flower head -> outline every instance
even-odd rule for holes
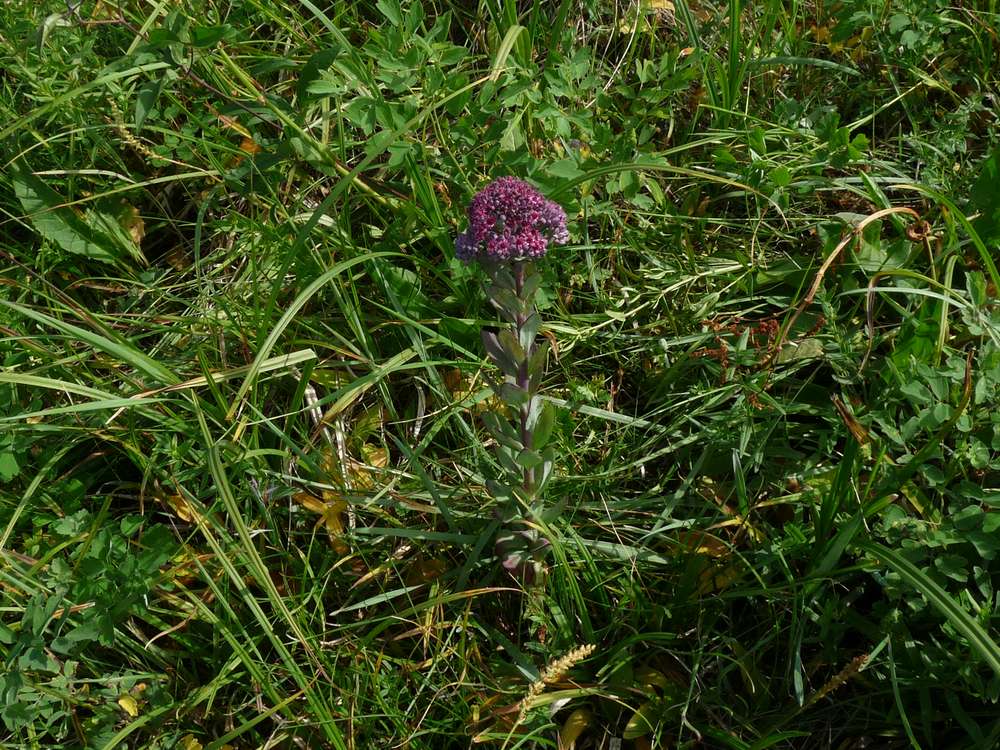
[[[544,255],[550,244],[565,244],[568,240],[565,212],[558,204],[545,198],[536,188],[517,178],[508,176],[496,179],[475,195],[468,209],[469,229],[456,237],[456,256],[464,261],[483,260],[502,262],[523,258],[537,258]]]

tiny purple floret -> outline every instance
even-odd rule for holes
[[[545,198],[536,188],[518,178],[507,176],[496,179],[475,195],[468,209],[469,229],[455,238],[456,257],[466,262],[477,260],[504,262],[518,259],[542,257],[551,244],[565,244],[568,240],[565,212],[558,204]]]

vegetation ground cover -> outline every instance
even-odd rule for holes
[[[0,5],[0,719],[0,744],[13,748],[698,748],[993,748],[999,745],[1000,309],[1000,3],[848,0],[835,2],[331,0],[9,2]],[[492,551],[499,521],[486,483],[500,473],[481,415],[495,408],[479,330],[496,322],[478,268],[454,259],[471,195],[502,174],[526,179],[567,210],[571,241],[542,260],[539,305],[552,351],[542,389],[555,408],[547,574],[529,586],[507,574]]]

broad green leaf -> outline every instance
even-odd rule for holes
[[[211,47],[228,37],[233,35],[234,31],[233,27],[227,24],[222,25],[201,27],[195,27],[191,33],[191,42],[193,46],[204,48]]]
[[[520,452],[516,458],[517,464],[523,468],[530,469],[540,465],[543,461],[542,455],[533,450],[525,449]]]
[[[14,454],[9,452],[4,452],[0,454],[0,482],[8,482],[20,473],[20,468]]]
[[[34,713],[29,711],[27,705],[23,702],[19,701],[7,705],[0,714],[5,724],[9,730],[14,731],[30,724],[34,718]]]
[[[973,204],[981,215],[972,223],[977,232],[984,241],[993,242],[1000,240],[1000,149],[997,149],[982,163],[978,177],[971,190],[970,196]]]
[[[519,408],[528,400],[529,396],[527,392],[519,386],[513,383],[501,383],[498,395],[504,403],[512,407]]]
[[[402,18],[399,0],[378,0],[376,7],[389,21],[394,26],[398,27],[402,25]]]
[[[520,330],[519,337],[520,345],[525,352],[530,352],[540,328],[541,319],[535,312],[531,312],[526,319]]]
[[[163,89],[166,79],[164,75],[156,80],[146,82],[136,91],[136,100],[134,120],[136,131],[139,131],[159,97]]]
[[[325,85],[320,79],[321,74],[333,64],[343,51],[339,45],[334,45],[313,54],[302,67],[297,86],[297,95],[300,102],[308,98],[310,94],[321,94],[310,86],[315,82]]]
[[[567,179],[573,179],[579,177],[583,172],[578,165],[576,160],[568,158],[556,161],[547,167],[547,172],[556,177]]]
[[[525,350],[522,345],[515,336],[513,331],[507,328],[500,330],[498,335],[498,339],[505,352],[516,362],[521,363],[525,358]]]
[[[68,252],[110,264],[115,264],[119,259],[114,252],[116,243],[104,234],[92,228],[70,208],[65,206],[63,198],[31,172],[24,163],[16,162],[10,166],[11,177],[16,195],[25,211],[26,217],[43,237]]]

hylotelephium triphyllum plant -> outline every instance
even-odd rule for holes
[[[535,308],[535,296],[541,281],[531,262],[544,256],[550,246],[568,242],[565,211],[529,184],[514,177],[500,177],[489,184],[474,197],[468,209],[469,229],[456,238],[456,256],[466,262],[478,262],[490,277],[489,298],[507,324],[497,332],[484,329],[481,335],[488,358],[504,373],[503,382],[491,382],[495,394],[507,410],[483,413],[483,422],[495,440],[497,456],[506,476],[486,483],[489,490],[500,503],[502,526],[496,540],[496,550],[505,569],[526,582],[538,580],[544,571],[544,561],[550,545],[535,522],[547,520],[541,494],[553,470],[554,450],[546,446],[554,424],[553,405],[541,401],[538,395],[545,366],[548,341],[538,339],[540,320]]]

